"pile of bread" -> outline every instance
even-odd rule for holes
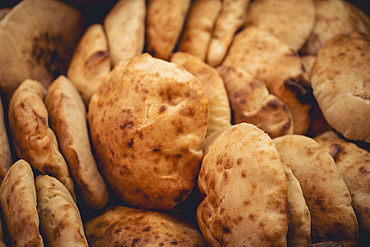
[[[85,29],[84,18],[76,8],[56,0],[24,0],[11,9],[0,9],[0,84],[4,106],[0,108],[0,199],[1,213],[0,246],[310,246],[366,246],[370,238],[370,18],[348,2],[340,0],[118,0],[101,23],[92,24]]]

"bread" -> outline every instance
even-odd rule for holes
[[[217,18],[221,8],[221,0],[197,0],[192,3],[186,23],[183,35],[178,48],[179,51],[189,53],[197,57],[203,61],[205,61],[208,49],[209,44],[212,36],[212,32]]]
[[[12,8],[0,8],[0,21],[10,12]]]
[[[293,122],[291,114],[285,104],[277,97],[269,93],[265,85],[260,81],[252,77],[249,73],[242,69],[229,66],[220,66],[218,71],[224,81],[225,87],[227,91],[233,115],[233,122],[237,124],[243,122],[252,123],[270,135],[271,138],[287,134],[293,134]]]
[[[10,242],[12,246],[44,246],[42,237],[39,232],[39,219],[36,206],[37,206],[36,191],[34,183],[34,176],[31,168],[27,162],[23,160],[19,160],[13,164],[6,175],[0,188],[0,202],[5,223]]]
[[[352,198],[352,205],[355,211],[360,227],[360,241],[362,237],[369,240],[370,234],[370,158],[370,152],[360,148],[354,144],[341,139],[334,131],[329,131],[316,137],[315,139],[333,157],[337,167],[342,176],[348,188]]]
[[[297,51],[301,48],[308,38],[313,28],[315,20],[315,7],[314,0],[281,0],[277,1],[273,0],[258,0],[252,2],[248,11],[246,26],[249,27],[256,27],[265,31],[282,41],[293,49]]]
[[[93,24],[86,30],[75,51],[69,66],[67,74],[81,95],[86,105],[88,105],[90,99],[105,78],[111,70],[111,62],[108,50],[108,46],[105,33],[101,24]]]
[[[229,66],[240,67],[265,84],[271,94],[274,94],[286,104],[293,117],[294,129],[294,133],[299,134],[303,134],[307,131],[310,119],[308,113],[311,106],[312,96],[310,90],[310,85],[306,71],[300,58],[297,53],[281,41],[266,32],[256,28],[250,27],[237,34],[226,58],[223,64]]]
[[[114,192],[123,200],[130,205],[142,208],[168,210],[183,201],[190,193],[193,187],[197,176],[202,155],[201,147],[206,133],[207,123],[207,98],[201,83],[192,75],[180,66],[158,59],[153,58],[148,54],[144,54],[121,63],[116,66],[91,100],[88,115],[91,137],[102,173]]]
[[[10,101],[9,108],[9,123],[14,143],[15,150],[18,157],[23,159],[30,163],[31,166],[41,172],[55,177],[61,181],[75,198],[73,181],[70,176],[68,167],[59,149],[56,137],[53,131],[49,128],[48,117],[48,113],[43,101],[47,90],[38,81],[32,80],[25,80],[14,93]]]
[[[68,164],[71,174],[79,189],[86,204],[97,209],[102,209],[107,202],[109,198],[107,189],[104,181],[97,168],[97,166],[91,150],[87,125],[85,106],[79,93],[70,81],[65,76],[59,76],[52,84],[49,88],[45,98],[45,104],[49,114],[50,122],[50,126],[55,132],[58,139],[60,148]]]
[[[73,246],[89,246],[85,237],[83,225],[78,208],[69,192],[60,181],[47,175],[39,175],[35,181],[37,192],[37,208],[40,219],[40,228],[46,245],[50,247],[60,247],[64,246],[68,247]]]
[[[59,1],[53,0],[46,1],[42,0],[34,0],[32,1],[23,1],[16,5],[5,18],[1,21],[0,36],[0,64],[8,66],[0,66],[0,86],[5,95],[8,100],[19,85],[25,80],[31,78],[40,81],[45,88],[50,84],[54,76],[66,73],[68,65],[73,53],[75,47],[82,33],[84,26],[82,15],[75,9]]]
[[[86,235],[90,245],[98,247],[113,246],[190,246],[199,247],[204,246],[203,239],[195,226],[174,215],[169,214],[120,206],[108,208],[102,215],[92,219],[85,224]]]
[[[231,126],[218,136],[205,150],[198,181],[199,190],[205,198],[197,208],[197,222],[208,246],[287,246],[286,236],[288,229],[288,217],[287,213],[288,207],[287,182],[280,156],[268,135],[253,125],[244,123],[237,125]]]
[[[348,34],[352,32],[361,32],[370,36],[370,19],[367,15],[347,1],[341,0],[315,0],[316,16],[315,24],[308,40],[302,49],[302,54],[317,54],[321,47],[328,41],[337,35],[342,34]]]
[[[222,79],[218,73],[217,70],[210,66],[205,63],[198,58],[190,54],[179,52],[175,52],[171,57],[170,61],[182,66],[188,71],[194,75],[202,84],[206,93],[208,101],[208,119],[207,136],[211,134],[215,131],[224,127],[231,125],[231,112],[228,98],[226,90]]]
[[[311,75],[311,71],[314,64],[316,60],[316,55],[304,55],[306,56],[302,56],[301,58],[306,71],[309,76]]]
[[[237,30],[241,27],[245,19],[247,11],[247,8],[249,4],[249,0],[223,0],[222,4],[221,11],[216,21],[211,41],[208,50],[206,59],[207,63],[214,67],[220,65],[226,54]]]
[[[284,164],[289,164],[293,173],[298,180],[301,186],[305,200],[311,214],[311,239],[313,243],[332,241],[348,246],[356,246],[358,242],[358,225],[355,214],[351,205],[351,197],[340,173],[335,165],[333,158],[315,141],[311,138],[299,135],[287,135],[274,139],[274,144],[280,153],[283,160]]]
[[[5,123],[6,119],[4,116],[4,111],[1,99],[1,96],[0,99],[0,185],[6,174],[13,162],[12,163],[12,158],[9,143],[8,136]]]
[[[109,46],[110,55],[113,67],[117,65],[120,61],[131,58],[142,53],[144,48],[145,34],[145,23],[146,9],[145,0],[122,0],[117,2],[104,19],[104,25],[107,35]]]
[[[370,97],[369,99],[370,92],[369,81],[370,75],[369,71],[370,57],[370,37],[357,33],[353,33],[349,35],[339,35],[328,42],[322,47],[317,56],[316,62],[311,73],[311,81],[314,94],[320,108],[325,118],[329,124],[331,126],[350,140],[361,140],[366,142],[370,142]]]
[[[146,31],[147,39],[147,50],[152,56],[166,60],[168,60],[176,44],[182,30],[186,15],[190,6],[190,0],[149,0],[147,10],[147,27]]]

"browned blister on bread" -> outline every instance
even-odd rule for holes
[[[46,245],[50,247],[88,246],[87,241],[85,237],[83,225],[78,208],[69,192],[61,182],[53,177],[46,175],[39,175],[35,181],[37,192],[37,208],[40,219],[40,228]]]
[[[198,186],[204,198],[197,209],[197,221],[207,244],[207,246],[287,246],[286,236],[288,229],[288,207],[287,182],[280,156],[269,136],[253,125],[243,123],[232,126],[223,131],[208,147],[205,151],[198,180]]]
[[[166,60],[168,60],[174,48],[182,30],[186,15],[190,6],[190,0],[148,0],[147,19],[147,27],[146,31],[147,39],[147,49],[149,53],[155,57]]]
[[[97,90],[99,86],[111,70],[111,62],[108,50],[108,46],[105,33],[101,24],[93,24],[86,30],[77,47],[70,63],[67,74],[70,79],[78,90],[82,96],[87,106],[91,97]]]
[[[92,219],[85,224],[86,236],[89,242],[90,246],[95,246],[99,247],[108,246],[181,246],[187,247],[188,246],[201,247],[205,245],[202,237],[195,225],[189,223],[176,215],[126,207],[120,206],[108,208],[102,215]]]
[[[0,99],[0,185],[2,181],[13,162],[12,163],[12,158],[9,143],[8,136],[5,123],[6,119],[4,115],[4,111],[1,99],[1,96]]]
[[[67,164],[59,150],[58,142],[54,133],[49,127],[48,117],[48,113],[43,101],[47,90],[38,81],[32,80],[25,80],[14,93],[10,101],[9,108],[9,123],[17,156],[29,162],[31,166],[41,172],[55,177],[63,183],[75,198],[73,181],[70,176]]]
[[[42,238],[39,231],[39,217],[37,211],[37,199],[33,172],[29,164],[23,160],[19,160],[11,166],[2,183],[0,189],[0,202],[6,228],[9,238],[11,246],[37,246],[39,247],[44,246]]]
[[[294,133],[298,134],[302,134],[306,133],[309,123],[309,110],[311,106],[312,97],[310,89],[310,85],[306,71],[298,54],[281,41],[264,31],[253,27],[250,27],[237,34],[226,58],[223,64],[229,66],[240,67],[265,84],[271,94],[276,95],[287,106],[293,117],[294,129]]]
[[[49,88],[45,98],[45,102],[50,118],[50,126],[54,131],[58,139],[60,148],[68,164],[71,174],[79,189],[86,204],[94,208],[102,209],[108,201],[108,192],[104,181],[97,168],[97,165],[92,153],[87,126],[86,113],[85,106],[79,93],[70,81],[65,76],[59,76],[52,84]]]
[[[311,213],[311,237],[312,243],[331,241],[337,242],[346,246],[356,246],[358,243],[358,223],[353,209],[351,205],[351,197],[347,187],[333,159],[327,151],[321,147],[319,143],[309,137],[298,135],[287,135],[274,139],[274,144],[280,153],[284,163],[290,166],[293,173],[300,183],[306,203]]]
[[[233,120],[235,124],[244,122],[251,123],[263,130],[272,138],[287,134],[293,134],[293,119],[288,109],[280,99],[269,93],[265,85],[243,69],[230,66],[220,66],[218,71],[224,81],[225,87],[227,91],[233,115]]]

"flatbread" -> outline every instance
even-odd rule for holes
[[[33,80],[25,80],[14,93],[10,101],[9,108],[9,123],[17,156],[29,162],[31,166],[44,174],[48,174],[57,178],[64,184],[75,199],[73,181],[70,176],[68,167],[59,149],[56,137],[53,131],[49,128],[48,119],[48,113],[43,101],[46,91],[40,82]]]
[[[30,166],[25,160],[19,160],[13,164],[6,175],[0,188],[0,201],[6,229],[10,239],[9,239],[12,246],[44,246],[42,237],[39,232],[39,219],[36,206],[37,206],[36,191],[34,181],[34,176]]]
[[[106,16],[104,20],[104,26],[106,31],[109,44],[109,51],[113,67],[117,65],[120,61],[131,58],[142,53],[144,48],[145,36],[145,25],[146,7],[145,0],[121,0],[123,1],[118,1]]]
[[[179,52],[175,52],[171,57],[170,61],[182,66],[188,71],[194,75],[202,84],[207,95],[208,103],[208,119],[207,136],[211,134],[217,130],[231,125],[231,112],[228,98],[226,90],[222,79],[218,73],[217,70],[210,66],[205,63],[198,58],[190,54]]]
[[[6,174],[13,162],[12,159],[9,143],[7,132],[5,124],[4,111],[1,98],[0,96],[0,185]]]
[[[111,70],[111,62],[108,50],[108,46],[105,33],[101,24],[93,24],[86,30],[75,51],[68,69],[67,75],[71,80],[80,93],[86,105],[88,105],[91,97],[97,90],[99,86]]]
[[[253,125],[243,123],[238,125],[233,125],[220,134],[209,146],[205,151],[198,179],[198,187],[204,198],[197,209],[197,221],[207,246],[239,246],[242,242],[242,246],[286,246],[287,242],[286,236],[288,229],[288,207],[287,182],[280,156],[268,135]]]
[[[35,181],[37,192],[37,208],[40,219],[40,228],[46,244],[51,247],[89,246],[85,237],[83,225],[78,208],[69,192],[61,182],[53,177],[46,175],[39,175]]]
[[[52,84],[49,88],[45,98],[45,104],[49,113],[50,123],[50,127],[54,130],[59,142],[60,148],[68,164],[71,174],[79,189],[86,204],[94,208],[101,209],[109,201],[108,192],[104,181],[97,168],[97,165],[92,153],[88,133],[85,106],[78,92],[71,82],[65,76],[59,76]]]

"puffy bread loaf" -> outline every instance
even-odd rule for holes
[[[4,113],[4,109],[2,103],[1,96],[0,99],[0,185],[6,174],[13,162],[12,163],[12,158],[9,143],[8,136],[5,124],[6,118],[5,120]]]
[[[25,80],[31,78],[40,81],[45,88],[50,84],[55,76],[66,73],[68,65],[76,45],[82,33],[84,26],[82,15],[75,9],[64,3],[59,1],[53,0],[46,1],[42,0],[34,0],[32,1],[22,1],[13,8],[9,14],[5,16],[1,22],[0,33],[0,64],[5,65],[0,67],[0,86],[8,100],[19,85]]]
[[[351,196],[333,159],[316,141],[308,137],[299,135],[287,135],[274,139],[274,144],[280,153],[284,163],[289,165],[293,173],[300,183],[306,203],[311,213],[311,237],[312,243],[331,241],[337,242],[346,246],[356,246],[358,242],[358,224],[355,214],[351,205]]]
[[[230,66],[239,67],[245,70],[264,83],[267,87],[271,94],[275,95],[283,101],[287,106],[293,117],[294,129],[294,133],[299,134],[303,134],[307,131],[309,123],[309,110],[311,105],[312,97],[310,90],[310,85],[306,71],[298,54],[281,41],[264,31],[256,28],[250,27],[237,34],[226,58],[223,64]]]
[[[67,75],[81,94],[87,106],[91,97],[97,90],[99,86],[111,70],[111,62],[108,50],[108,46],[105,33],[101,24],[93,24],[86,30],[75,51],[68,69]]]
[[[311,82],[315,97],[325,118],[330,125],[348,139],[353,140],[361,140],[366,142],[370,142],[370,75],[369,64],[370,66],[370,37],[357,33],[353,33],[349,35],[339,35],[334,38],[325,44],[319,52],[314,66],[311,73]]]
[[[284,164],[283,166],[284,168],[287,180],[288,195],[289,209],[289,225],[288,232],[287,236],[288,246],[305,246],[311,244],[311,215],[303,195],[302,189],[299,182],[288,165]]]
[[[152,209],[170,209],[185,199],[192,190],[197,176],[202,155],[201,147],[205,137],[207,126],[207,98],[201,83],[192,75],[180,66],[158,59],[153,58],[148,54],[143,54],[117,65],[93,97],[90,103],[88,117],[92,141],[97,155],[99,166],[107,181],[119,197],[129,204],[138,207]]]
[[[145,36],[145,25],[146,7],[145,0],[119,0],[106,16],[104,20],[104,25],[107,35],[109,46],[110,55],[113,67],[117,65],[120,61],[131,58],[142,53],[144,48]]]
[[[148,0],[147,19],[147,27],[146,31],[147,39],[147,49],[151,55],[168,61],[182,30],[186,15],[190,6],[190,0]]]
[[[348,34],[352,32],[361,32],[370,36],[370,19],[367,15],[347,1],[341,0],[315,0],[316,14],[316,18],[314,27],[306,43],[302,49],[302,54],[317,54],[321,47],[328,41],[337,35],[342,34]]]
[[[53,131],[49,128],[48,117],[48,113],[43,101],[46,91],[40,82],[28,79],[22,83],[14,93],[10,101],[9,108],[9,123],[14,143],[15,150],[18,157],[26,160],[34,168],[41,172],[55,177],[61,181],[75,198],[73,181],[70,176],[67,164],[59,150],[57,139]]]
[[[54,131],[58,139],[60,148],[68,164],[71,174],[79,189],[86,204],[94,208],[101,209],[107,203],[109,198],[107,189],[104,180],[98,171],[96,162],[91,149],[87,125],[85,106],[79,93],[70,81],[65,76],[59,76],[50,86],[45,98],[45,104],[49,114],[50,122],[50,126]]]
[[[205,61],[208,49],[209,44],[212,36],[212,32],[217,18],[219,14],[221,7],[221,0],[197,0],[192,2],[191,8],[189,14],[187,18],[186,24],[183,35],[178,48],[179,51],[189,53],[197,57],[203,61]]]
[[[208,246],[286,246],[287,242],[286,237],[288,229],[288,214],[287,180],[283,168],[281,158],[269,136],[253,125],[243,123],[238,125],[233,125],[220,134],[205,150],[198,180],[198,186],[204,198],[197,209],[197,222]]]
[[[7,232],[9,237],[10,243],[13,246],[44,246],[42,237],[39,232],[39,217],[37,211],[37,204],[36,191],[34,181],[34,176],[30,166],[25,160],[19,160],[13,164],[6,175],[0,188],[0,202],[4,219]]]
[[[230,106],[226,90],[222,79],[218,73],[217,70],[202,61],[198,58],[190,54],[185,53],[181,52],[175,52],[171,57],[170,61],[182,66],[188,71],[194,75],[202,84],[206,93],[208,101],[208,119],[207,136],[211,134],[215,131],[224,127],[231,125],[231,113]]]
[[[61,182],[55,178],[47,175],[39,175],[35,181],[37,192],[37,208],[40,219],[40,228],[46,245],[52,247],[89,246],[85,237],[83,225],[78,208],[69,192]]]
[[[286,105],[277,97],[269,93],[265,85],[243,69],[230,66],[222,66],[217,69],[223,79],[228,95],[231,107],[232,108],[233,120],[236,124],[244,122],[251,123],[263,130],[272,138],[287,134],[293,134],[293,119]]]
[[[213,32],[212,38],[209,45],[206,59],[207,63],[214,67],[218,66],[224,58],[227,52],[236,32],[242,25],[245,20],[246,15],[248,6],[250,1],[248,0],[223,0],[221,10],[216,22]]]
[[[252,26],[263,30],[269,33],[285,43],[293,49],[297,51],[301,48],[308,38],[313,28],[315,20],[315,7],[314,0],[257,0],[252,2],[248,11],[246,26],[250,27]]]
[[[102,247],[109,246],[184,246],[189,246],[200,247],[205,245],[202,237],[195,226],[174,215],[146,210],[119,206],[109,208],[101,215],[92,219],[85,224],[86,234],[90,246]]]
[[[356,213],[360,228],[363,232],[363,235],[360,235],[360,241],[362,236],[370,238],[370,153],[352,143],[346,141],[338,137],[338,135],[333,131],[329,131],[316,137],[315,140],[319,142],[325,150],[327,150],[333,158],[339,171],[340,171],[352,197],[352,205]]]
[[[316,55],[304,55],[306,56],[302,56],[301,58],[306,71],[309,76],[311,75],[311,71],[314,64],[316,60]]]

